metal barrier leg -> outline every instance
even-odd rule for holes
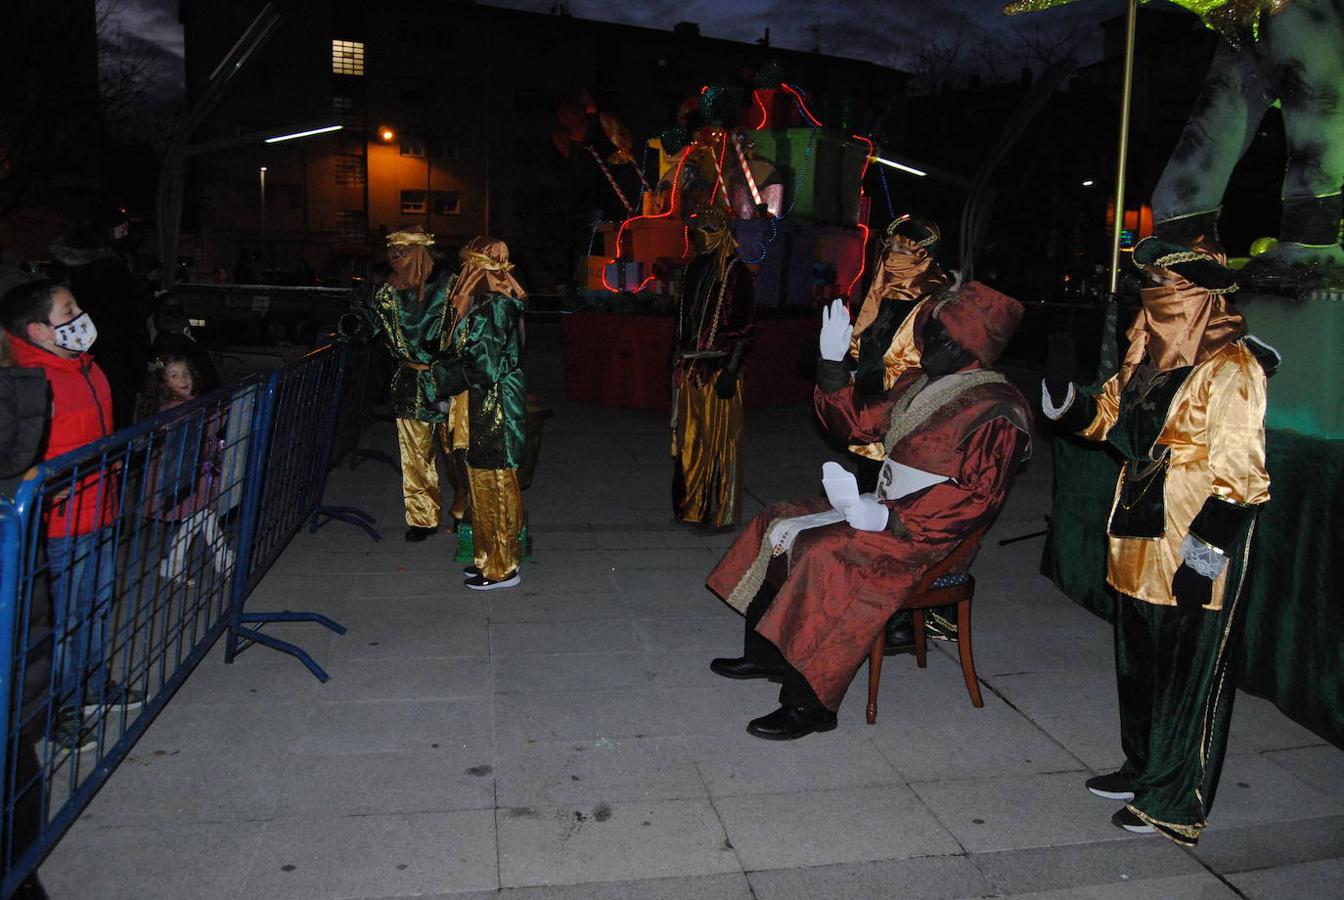
[[[234,640],[260,644],[297,657],[320,682],[326,683],[330,678],[323,668],[317,664],[309,654],[297,645],[262,633],[260,629],[266,624],[274,622],[311,622],[322,625],[338,634],[345,634],[348,629],[328,617],[318,613],[282,611],[270,613],[243,613],[231,636]],[[246,648],[248,643],[236,648],[234,656]],[[232,663],[232,656],[225,660]]]
[[[323,506],[317,507],[310,520],[309,529],[310,533],[316,532],[321,526],[332,520],[339,520],[363,529],[374,541],[381,541],[381,535],[373,525],[375,518],[369,514],[355,507],[341,506]]]

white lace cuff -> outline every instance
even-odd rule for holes
[[[1227,566],[1228,558],[1216,548],[1199,540],[1192,535],[1186,534],[1180,546],[1180,552],[1184,563],[1199,574],[1212,580],[1221,575]]]
[[[1075,399],[1075,387],[1070,381],[1064,401],[1058,407],[1054,404],[1049,390],[1043,379],[1041,385],[1042,408],[1045,415],[1052,420],[1058,420],[1072,405]]]

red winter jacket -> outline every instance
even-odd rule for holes
[[[96,441],[112,433],[113,419],[111,392],[107,378],[88,352],[68,360],[11,334],[10,341],[17,366],[43,370],[51,387],[53,408],[49,433],[43,459],[48,460]],[[95,471],[81,478],[69,496],[45,510],[48,538],[85,534],[111,523],[116,516],[118,484],[115,474]]]

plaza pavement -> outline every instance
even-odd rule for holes
[[[1121,832],[1108,823],[1116,804],[1089,796],[1082,782],[1120,763],[1109,626],[1072,603],[1039,574],[1040,538],[998,547],[997,540],[1038,530],[1049,507],[1049,445],[1040,439],[978,561],[973,643],[986,706],[971,708],[954,657],[936,642],[923,672],[909,655],[886,660],[877,725],[863,723],[864,669],[844,706],[836,732],[779,745],[746,735],[745,722],[776,707],[773,684],[727,681],[708,672],[709,658],[739,652],[742,620],[703,588],[703,578],[732,536],[706,537],[670,520],[666,416],[565,403],[556,330],[537,327],[527,362],[531,388],[553,402],[535,482],[525,496],[536,547],[519,589],[481,594],[460,587],[450,536],[404,544],[397,475],[375,461],[333,473],[326,498],[374,513],[386,538],[379,544],[340,522],[297,536],[249,602],[249,608],[321,610],[349,626],[344,637],[307,625],[272,629],[303,644],[333,676],[321,685],[295,660],[256,646],[225,667],[219,643],[45,863],[40,873],[54,900],[453,897],[525,900],[896,898],[947,900],[954,898],[1319,898],[1344,896],[1344,754],[1258,698],[1238,696],[1227,763],[1210,828],[1196,851]],[[814,492],[826,451],[802,406],[750,412],[747,445],[748,515],[773,499]],[[371,427],[364,445],[396,452],[392,428]]]

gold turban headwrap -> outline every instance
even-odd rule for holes
[[[435,244],[434,236],[418,226],[390,233],[387,238],[389,262],[393,270],[388,281],[397,290],[417,289],[419,301],[423,302],[424,287],[434,267],[434,259],[428,248]]]

